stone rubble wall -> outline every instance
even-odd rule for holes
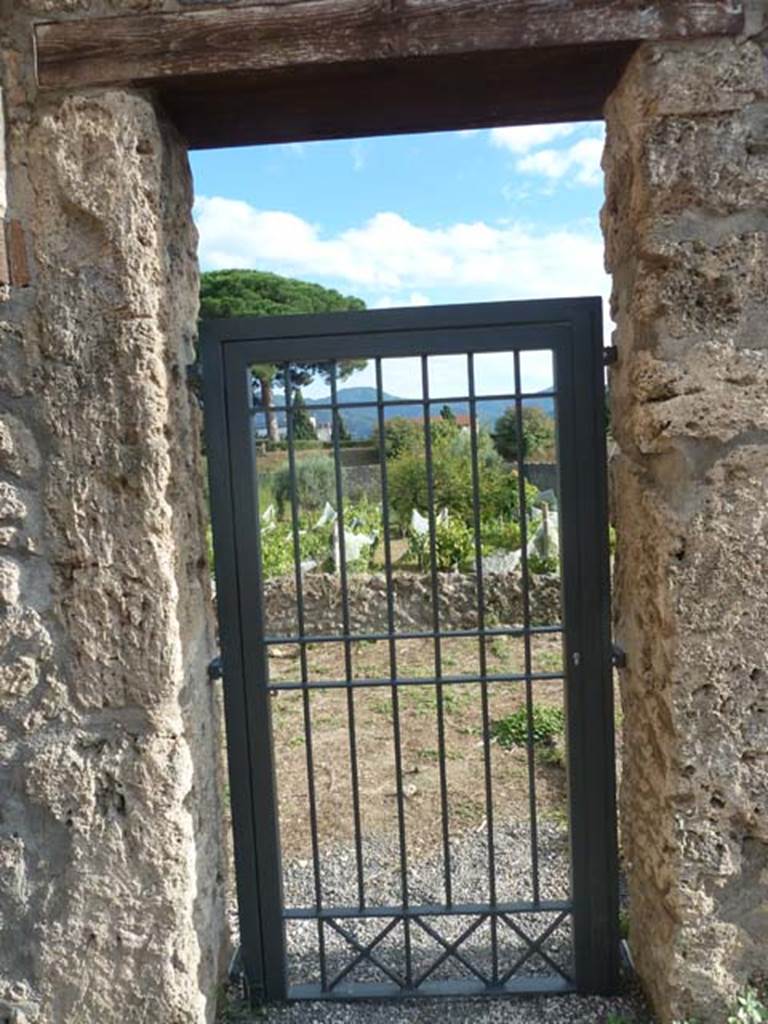
[[[302,589],[306,632],[318,635],[331,635],[343,632],[342,591],[339,575],[309,572],[302,577]],[[388,632],[387,583],[384,573],[352,575],[348,576],[348,598],[351,628],[355,633]],[[393,577],[393,587],[395,628],[399,631],[429,631],[434,628],[431,575],[397,572]],[[438,573],[438,616],[441,630],[478,629],[477,579],[474,573],[442,573]],[[521,626],[524,620],[521,574],[517,572],[489,573],[483,576],[487,626]],[[275,636],[295,635],[297,631],[295,583],[292,578],[281,577],[266,581],[264,588],[264,610],[268,634]],[[560,580],[555,575],[531,576],[530,594],[531,621],[535,625],[551,625],[561,623]]]
[[[198,410],[186,384],[185,366],[194,359],[197,276],[191,185],[184,146],[144,95],[110,90],[45,100],[35,94],[30,18],[61,13],[104,13],[105,5],[24,1],[4,7],[0,27],[0,71],[5,103],[8,213],[24,230],[30,285],[0,290],[0,1019],[20,1024],[200,1024],[211,1019],[226,946],[224,922],[225,847],[221,839],[219,710],[205,674],[216,643],[204,546]]]
[[[614,433],[620,449],[613,462],[613,490],[618,539],[615,596],[616,639],[627,651],[627,667],[621,674],[625,737],[622,791],[622,831],[631,905],[630,944],[642,980],[663,1023],[691,1017],[705,1024],[722,1024],[739,990],[766,973],[768,942],[768,362],[768,86],[764,50],[754,42],[739,40],[644,46],[634,57],[607,108],[606,201],[603,216],[620,358],[611,376]]]

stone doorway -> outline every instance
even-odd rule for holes
[[[201,1022],[210,1016],[222,956],[223,910],[213,700],[205,675],[214,642],[203,552],[196,407],[187,389],[185,367],[194,357],[196,275],[185,142],[167,118],[192,110],[207,68],[188,62],[186,99],[169,84],[178,70],[140,64],[174,18],[178,55],[189,19],[209,27],[219,5],[71,3],[64,13],[46,0],[13,4],[0,29],[4,107],[2,304],[2,580],[4,787],[2,830],[4,956],[0,996],[7,1018],[25,1021],[111,1019]],[[764,970],[766,883],[766,655],[764,641],[768,467],[765,412],[765,135],[764,4],[620,5],[559,23],[564,37],[509,36],[509,52],[542,51],[553,92],[509,88],[512,78],[482,77],[492,65],[531,81],[535,59],[503,60],[510,23],[493,18],[484,36],[464,32],[486,57],[456,57],[455,42],[430,35],[439,51],[424,110],[468,126],[482,117],[471,104],[515,95],[520,121],[542,95],[552,118],[563,95],[607,99],[605,242],[612,274],[619,360],[611,381],[619,452],[614,469],[618,550],[615,633],[626,651],[623,833],[632,908],[630,938],[640,976],[664,1022],[690,1015],[716,1023],[735,992]],[[265,87],[307,123],[323,124],[323,110],[297,102],[297,89],[317,102],[333,93],[332,74],[315,90],[308,69],[250,80],[237,120],[217,119],[233,142]],[[408,74],[423,68],[405,36],[381,38],[373,70],[393,105],[377,107],[390,126],[419,110]],[[86,55],[74,72],[66,60],[84,40],[127,29],[121,17],[96,30],[88,19],[131,12],[130,34],[113,40],[117,71]],[[367,67],[359,49],[340,73],[345,96]],[[465,106],[445,85],[466,75]],[[37,28],[54,10],[64,29]],[[348,42],[364,38],[346,24]]]

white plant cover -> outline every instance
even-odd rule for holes
[[[337,520],[337,512],[330,503],[326,501],[326,502],[320,517],[315,524],[315,528],[319,528]]]
[[[482,564],[483,572],[488,573],[508,573],[517,569],[520,563],[522,556],[522,552],[518,550],[516,551],[498,551],[482,557]]]
[[[344,534],[345,559],[347,564],[356,561],[362,554],[365,549],[373,545],[377,539],[375,534],[354,533],[345,529]],[[340,543],[338,522],[334,522],[333,537],[333,557],[335,572],[339,571],[341,564]]]
[[[261,519],[262,527],[274,526],[276,522],[276,510],[274,504],[270,504],[262,514]]]
[[[412,511],[410,526],[411,530],[416,534],[420,536],[426,536],[429,532],[429,520],[421,515],[415,507]]]
[[[542,509],[541,522],[536,532],[529,542],[527,552],[528,556],[536,555],[542,558],[558,558],[560,551],[559,531],[556,518],[550,511],[548,506],[544,505]]]

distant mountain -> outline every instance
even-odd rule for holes
[[[368,439],[378,424],[378,408],[374,406],[348,408],[343,413],[344,422],[351,436],[356,439]],[[510,405],[512,401],[485,401],[479,396],[476,407],[479,425],[492,429],[496,421]],[[377,390],[371,387],[350,387],[339,389],[337,395],[340,407],[350,403],[377,402]],[[417,401],[408,401],[407,404],[385,407],[384,412],[385,420],[400,417],[421,419],[423,415],[423,404]],[[438,399],[431,406],[433,417],[438,415],[443,405],[447,404],[456,416],[469,414],[469,402],[444,403]],[[540,399],[527,399],[525,404],[539,406],[552,416],[554,409],[554,400],[548,396]],[[331,423],[331,411],[319,409],[312,414],[319,424]],[[307,399],[306,406],[329,404],[327,399]],[[383,401],[402,401],[398,397],[384,392]]]
[[[340,407],[349,406],[343,410],[343,419],[350,436],[357,440],[367,440],[378,425],[377,390],[372,387],[348,387],[338,389],[337,396]],[[484,400],[479,396],[477,402],[478,423],[482,426],[492,430],[496,421],[511,404],[511,400]],[[423,415],[423,406],[421,402],[401,399],[394,395],[383,392],[384,401],[406,402],[405,404],[386,407],[384,411],[385,421],[397,417],[422,419]],[[446,403],[437,398],[431,406],[433,418],[438,416],[442,407],[447,404],[456,416],[469,414],[469,401]],[[525,404],[542,408],[551,416],[554,411],[554,400],[550,397],[525,399]],[[327,409],[318,409],[311,413],[319,425],[331,423],[331,411]],[[315,406],[329,404],[330,398],[305,398],[305,404],[310,410]],[[263,416],[256,414],[256,425],[264,429]],[[278,424],[283,427],[285,421],[284,414],[278,413]],[[354,403],[372,403],[360,408]]]

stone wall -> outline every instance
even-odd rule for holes
[[[559,471],[557,463],[551,462],[525,462],[524,473],[526,480],[540,491],[553,491],[559,498]]]
[[[664,1023],[690,1017],[707,1024],[722,1024],[738,990],[766,970],[768,943],[768,331],[768,89],[764,54],[756,42],[713,42],[645,47],[635,56],[608,107],[607,188],[604,221],[620,358],[611,380],[614,431],[620,450],[613,467],[617,527],[616,636],[628,653],[622,680],[625,737],[622,794],[622,828],[631,903],[630,943],[641,977]]]
[[[5,289],[0,300],[0,948],[0,1019],[18,1024],[201,1023],[212,1018],[224,944],[218,715],[205,674],[215,641],[203,552],[198,413],[188,394],[184,368],[193,358],[197,278],[190,180],[184,147],[144,95],[103,91],[42,101],[35,92],[29,18],[89,5],[27,1],[2,7],[0,63],[5,101],[8,217],[16,223],[26,256],[29,286]]]
[[[338,575],[310,572],[303,577],[303,596],[306,632],[317,634],[339,634],[343,628],[341,583]],[[387,583],[384,573],[352,575],[348,578],[348,597],[351,627],[354,632],[388,632]],[[441,630],[477,629],[477,581],[474,573],[438,573],[438,609]],[[434,627],[431,585],[431,576],[414,573],[395,573],[393,579],[396,630],[401,631],[430,631]],[[520,571],[506,573],[490,573],[483,575],[487,625],[492,626],[520,626],[524,619]],[[292,578],[281,577],[265,582],[264,607],[268,633],[272,635],[293,635],[297,632],[295,586]],[[536,625],[555,624],[561,622],[560,581],[557,576],[531,576],[530,594],[531,621]]]

